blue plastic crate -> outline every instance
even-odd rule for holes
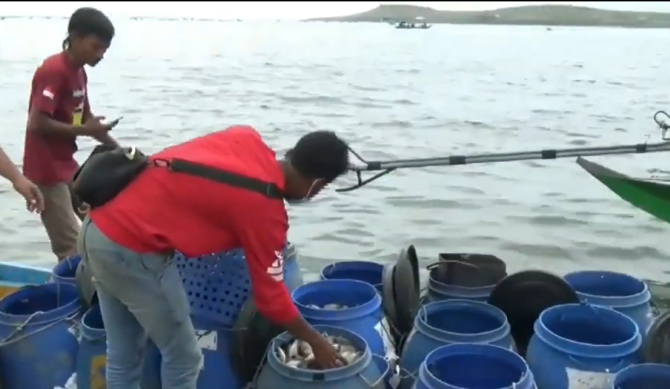
[[[182,254],[177,254],[174,259],[181,275],[191,308],[191,315],[196,318],[225,327],[232,327],[235,323],[242,307],[251,294],[251,283],[245,254],[243,250],[237,249],[221,254],[215,254],[194,258],[187,258]],[[302,284],[302,278],[294,249],[290,244],[284,251],[284,270],[285,280],[290,290]]]

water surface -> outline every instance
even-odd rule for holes
[[[171,22],[116,20],[118,35],[104,62],[89,71],[91,101],[95,114],[126,117],[113,133],[125,145],[138,145],[147,153],[239,122],[256,126],[268,142],[281,153],[311,129],[336,130],[369,160],[447,156],[448,155],[659,141],[651,116],[658,109],[668,108],[670,37],[666,31],[593,28],[563,28],[438,25],[429,30],[396,30],[385,24]],[[349,259],[390,261],[404,245],[414,244],[426,264],[443,252],[493,253],[506,260],[512,270],[530,267],[562,272],[578,269],[611,269],[659,281],[670,281],[668,227],[617,198],[570,160],[433,168],[399,171],[354,193],[340,194],[330,190],[311,204],[292,208],[290,239],[299,246],[303,266],[312,274],[331,261]],[[22,156],[28,94],[32,74],[43,58],[58,50],[66,27],[66,20],[11,20],[0,21],[0,143],[17,162]],[[22,202],[5,182],[0,183],[2,260],[47,266],[54,263],[46,236],[37,217],[24,211]],[[668,155],[664,154],[593,158],[599,163],[635,176],[665,175]],[[86,158],[94,143],[84,139],[76,158]],[[353,183],[353,175],[338,184]]]

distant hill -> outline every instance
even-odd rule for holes
[[[426,23],[508,25],[578,26],[628,27],[633,28],[670,28],[670,13],[641,12],[611,11],[578,6],[560,5],[548,5],[526,6],[485,11],[441,11],[430,8],[407,5],[382,5],[372,10],[357,14],[340,17],[309,19],[308,21],[359,22],[378,22],[391,20],[398,21],[413,21],[418,17],[424,18]]]

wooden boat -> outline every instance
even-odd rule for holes
[[[12,293],[18,289],[27,285],[41,284],[49,281],[51,272],[50,270],[13,263],[4,262],[0,262],[0,298]]]
[[[649,214],[666,222],[670,223],[670,182],[651,179],[633,178],[600,165],[580,157],[577,162],[581,167],[625,201]]]

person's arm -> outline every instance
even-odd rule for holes
[[[27,127],[28,131],[34,131],[51,136],[58,136],[75,137],[81,134],[80,128],[52,119],[55,112],[64,97],[62,88],[64,76],[59,69],[54,69],[49,65],[41,67],[36,71],[33,82],[33,87],[31,99],[31,108]]]
[[[0,149],[0,175],[8,180],[14,184],[18,179],[24,177],[1,147]]]
[[[283,268],[282,253],[287,241],[288,219],[282,204],[277,204],[277,200],[264,201],[251,212],[236,218],[236,229],[246,255],[248,265],[252,283],[254,299],[259,312],[270,321],[282,326],[295,337],[311,344],[318,342],[321,336],[301,315],[295,306],[283,281]]]

